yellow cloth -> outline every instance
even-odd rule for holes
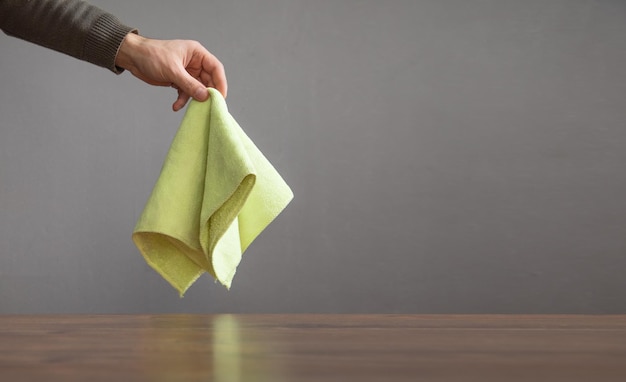
[[[224,99],[217,90],[210,88],[210,99],[205,102],[192,101],[188,108],[164,162],[161,173],[133,232],[133,240],[146,261],[179,291],[181,297],[202,273],[208,272],[225,287],[229,288],[243,253],[251,243],[287,205],[293,197],[291,190],[278,173],[249,138],[229,113]]]

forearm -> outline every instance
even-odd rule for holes
[[[134,29],[120,23],[116,17],[96,7],[79,0],[0,0],[0,27],[6,34],[26,40],[109,69],[117,73],[121,70],[115,66],[115,58],[119,48],[125,36]]]

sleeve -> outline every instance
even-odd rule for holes
[[[55,50],[108,69],[119,74],[124,70],[115,66],[115,58],[123,40],[127,34],[137,30],[123,24],[114,16],[94,6],[79,0],[0,0],[0,28],[6,34]]]

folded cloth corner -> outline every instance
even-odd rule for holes
[[[203,272],[208,272],[226,288],[230,287],[243,253],[257,236],[271,223],[293,198],[293,193],[283,179],[229,113],[224,98],[216,89],[209,88],[210,98],[205,102],[191,101],[166,157],[159,177],[133,232],[132,239],[148,264],[164,277],[183,296],[186,291]]]

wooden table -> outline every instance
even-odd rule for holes
[[[0,316],[0,381],[207,381],[230,382],[253,381],[509,381],[626,381],[626,316],[412,315],[97,315],[43,316]]]

